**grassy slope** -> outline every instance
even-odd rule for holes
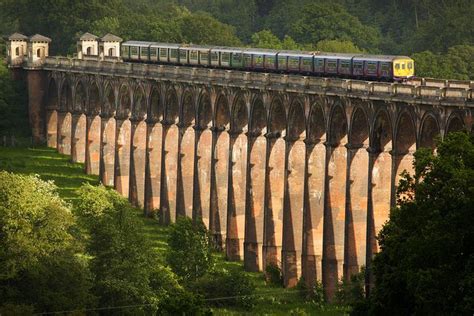
[[[6,148],[0,147],[0,169],[23,174],[39,174],[43,180],[54,180],[59,188],[59,194],[64,198],[74,204],[76,197],[75,190],[85,182],[93,184],[99,184],[97,176],[88,176],[83,173],[83,165],[70,163],[69,157],[56,153],[53,149],[41,148]],[[313,315],[342,315],[347,310],[336,307],[327,307],[324,311],[316,310],[311,304],[307,304],[302,301],[295,290],[287,289],[266,285],[262,273],[248,273],[252,278],[257,286],[257,305],[250,313],[241,310],[217,309],[213,312],[217,315],[234,315],[246,313],[250,315],[302,315],[306,314]],[[143,217],[141,213],[138,215],[144,223],[143,233],[150,239],[155,249],[160,252],[164,252],[166,248],[167,228],[159,225],[154,220]],[[232,270],[230,269],[243,270],[242,262],[227,262],[222,254],[216,254],[218,268]]]

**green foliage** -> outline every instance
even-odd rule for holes
[[[20,81],[14,81],[10,72],[4,63],[0,59],[0,136],[5,135],[14,135],[18,137],[26,136],[30,136],[27,107],[27,98],[25,91],[26,89],[24,83]]]
[[[292,23],[289,34],[299,43],[308,44],[314,44],[324,40],[333,40],[350,41],[365,49],[375,49],[379,41],[379,35],[377,29],[364,25],[355,17],[349,14],[345,8],[341,5],[333,3],[329,4],[311,3],[302,7],[298,18]]]
[[[81,202],[77,204],[76,210],[90,235],[90,239],[87,249],[91,257],[91,270],[95,277],[94,293],[99,297],[99,306],[114,306],[144,304],[148,305],[139,310],[144,313],[150,312],[157,309],[160,299],[180,288],[174,275],[170,270],[161,266],[158,259],[149,242],[141,233],[144,224],[137,218],[137,213],[123,197],[113,190],[108,190],[102,186],[96,187],[86,184],[79,191]],[[136,309],[129,313],[138,313]]]
[[[379,240],[381,252],[374,258],[375,289],[373,293],[373,312],[377,314],[389,313],[398,314],[470,314],[474,308],[474,230],[474,218],[472,214],[474,202],[474,139],[465,133],[454,133],[447,136],[445,140],[438,146],[437,155],[432,154],[430,150],[419,150],[415,155],[415,173],[413,177],[406,174],[404,180],[400,183],[398,195],[399,206],[391,210],[389,222],[385,225],[379,235]]]
[[[354,43],[350,41],[332,40],[322,40],[316,44],[316,50],[325,52],[346,53],[363,53],[364,51],[357,47]]]
[[[445,78],[465,80],[474,80],[474,46],[464,45],[460,45],[449,48],[446,54],[437,54],[427,51],[413,54],[412,57],[415,61],[416,65],[416,72],[418,76],[436,78]]]
[[[197,280],[194,284],[193,289],[205,297],[211,306],[235,306],[250,309],[255,305],[256,301],[253,296],[255,293],[255,286],[252,280],[242,271],[238,270],[222,271],[216,271],[209,273]]]
[[[198,316],[203,315],[213,315],[209,309],[205,304],[204,300],[200,295],[196,295],[191,292],[187,291],[183,289],[179,289],[174,291],[162,299],[159,304],[157,314],[160,315],[172,316],[177,315],[194,315]]]
[[[25,304],[32,307],[39,312],[83,308],[93,305],[94,297],[88,293],[92,285],[89,271],[85,262],[75,255],[80,246],[71,233],[74,223],[74,219],[69,206],[58,196],[55,185],[51,182],[42,181],[36,176],[29,176],[17,175],[2,171],[0,175],[0,264],[2,268],[0,275],[0,301],[5,304],[21,305]]]
[[[324,294],[323,287],[321,281],[317,280],[314,281],[314,284],[308,285],[304,278],[300,278],[297,283],[296,288],[301,298],[308,302],[310,302],[318,308],[322,308],[324,304]]]
[[[213,267],[214,263],[212,255],[212,247],[208,233],[204,225],[201,221],[194,222],[190,219],[186,217],[179,218],[175,223],[171,225],[170,232],[168,240],[169,250],[166,257],[168,263],[172,270],[186,282],[194,280],[206,274]]]
[[[335,301],[342,305],[346,305],[354,306],[365,303],[365,267],[360,272],[351,276],[350,280],[342,279],[338,284],[336,293],[335,297]]]
[[[275,263],[271,263],[266,266],[265,273],[266,281],[271,284],[278,286],[283,286],[283,279],[281,270],[278,265],[274,264]]]

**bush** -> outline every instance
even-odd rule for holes
[[[360,304],[365,302],[365,268],[362,268],[360,272],[356,274],[352,275],[349,281],[343,279],[338,283],[337,290],[335,296],[335,300],[338,304],[345,305],[349,305],[353,307]]]
[[[158,315],[168,315],[172,316],[177,315],[213,315],[207,306],[206,306],[202,296],[193,294],[193,293],[183,289],[179,289],[170,293],[162,298],[158,306]]]
[[[296,288],[301,298],[313,304],[318,308],[323,307],[324,301],[324,295],[322,283],[317,279],[312,286],[308,285],[304,279],[305,278],[300,278],[297,284]]]
[[[186,217],[180,217],[175,224],[171,224],[168,240],[169,249],[166,258],[167,262],[173,271],[185,281],[192,281],[206,274],[213,267],[214,263],[212,256],[212,247],[208,233],[203,223],[199,221],[195,222]]]
[[[243,271],[219,271],[208,274],[196,281],[193,287],[196,291],[204,296],[212,306],[236,306],[251,309],[255,304],[255,299],[253,296],[255,293],[255,286],[251,279]]]
[[[266,282],[277,286],[283,286],[283,278],[281,270],[278,265],[274,264],[275,263],[271,263],[266,266],[265,272],[265,276]]]

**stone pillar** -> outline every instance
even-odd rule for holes
[[[285,142],[279,133],[269,133],[265,135],[267,139],[266,154],[267,160],[265,171],[265,205],[263,251],[263,267],[265,268],[270,264],[281,266],[281,260],[283,221],[284,180],[285,168]]]
[[[325,182],[326,149],[321,140],[316,143],[306,140],[306,163],[304,203],[303,236],[302,261],[302,275],[307,285],[311,286],[314,285],[316,280],[322,280],[323,231],[323,225]]]
[[[101,134],[100,157],[100,179],[102,183],[107,186],[114,186],[115,172],[115,149],[116,127],[116,120],[112,117],[105,115],[101,115]]]
[[[162,144],[162,127],[161,123],[151,120],[147,120],[147,141],[145,179],[145,211],[147,215],[151,215],[151,213],[157,210],[160,206],[161,175],[162,151],[163,151]]]
[[[71,155],[71,126],[72,122],[71,113],[61,110],[58,113],[58,130],[57,149],[59,153],[66,155]]]
[[[248,161],[247,178],[245,228],[244,255],[244,266],[247,271],[259,271],[262,266],[262,252],[261,248],[263,241],[265,188],[266,142],[265,138],[260,132],[256,133],[248,132]],[[238,246],[241,247],[240,241]]]
[[[210,203],[211,171],[211,159],[212,137],[212,132],[207,128],[197,126],[195,127],[196,135],[196,147],[195,152],[196,154],[194,168],[194,178],[193,215],[193,220],[200,220],[209,228],[210,211],[209,213]]]
[[[238,245],[242,243],[245,229],[245,209],[246,187],[247,163],[247,148],[248,150],[247,136],[241,131],[231,131],[230,136],[229,169],[228,178],[229,176],[228,189],[228,201],[226,243],[226,257],[232,260],[236,260],[240,258],[240,254]]]
[[[132,204],[137,207],[144,207],[145,191],[145,171],[146,149],[147,126],[145,122],[146,121],[134,119],[131,122],[131,140],[132,140],[130,156],[130,176],[129,199]]]
[[[344,256],[344,279],[350,282],[350,276],[359,272],[360,267],[365,265],[366,259],[367,225],[368,176],[369,159],[366,145],[346,145],[348,151],[347,162],[347,173],[346,200],[345,223]]]
[[[193,192],[194,190],[193,185],[195,149],[195,130],[190,126],[179,125],[179,153],[178,157],[177,200],[177,216],[186,216],[192,219],[193,209]]]
[[[229,133],[223,128],[212,128],[213,136],[212,156],[211,165],[211,193],[210,216],[210,231],[213,237],[215,245],[218,249],[222,249],[224,245],[223,244],[226,239],[227,213],[228,189],[228,169],[230,144],[229,141]]]
[[[46,114],[45,109],[45,101],[47,77],[46,72],[41,70],[27,70],[28,107],[29,121],[34,143],[38,144],[46,142],[45,119]]]
[[[178,153],[178,145],[179,131],[177,126],[171,122],[167,121],[162,121],[163,129],[163,148],[161,174],[161,183],[160,214],[160,220],[162,224],[170,224],[176,220],[176,205],[177,175]]]
[[[50,148],[57,148],[58,146],[58,113],[56,109],[48,109],[47,112],[47,146]]]
[[[123,197],[128,198],[129,196],[130,170],[130,159],[131,137],[131,121],[127,118],[116,118],[116,129],[115,152],[115,166],[114,187]]]
[[[86,118],[84,114],[77,112],[72,113],[71,148],[71,158],[72,162],[85,163],[86,139]]]
[[[327,142],[326,171],[327,175],[326,177],[325,198],[324,227],[323,246],[322,277],[325,294],[328,299],[332,299],[335,295],[338,283],[343,274],[344,248],[345,212],[346,196],[347,153],[344,143],[331,143]]]
[[[101,145],[101,118],[96,114],[91,114],[86,116],[86,144],[85,167],[85,172],[90,175],[100,175]]]
[[[285,287],[295,287],[301,274],[301,264],[303,228],[303,211],[305,166],[306,146],[302,139],[291,139],[287,137],[286,142],[286,158],[285,169],[286,167],[284,201],[283,224],[282,261],[282,270]]]

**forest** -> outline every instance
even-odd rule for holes
[[[437,0],[393,0],[389,1],[367,0],[149,0],[100,0],[80,1],[53,0],[41,1],[19,0],[0,0],[0,34],[8,35],[16,30],[28,34],[40,33],[53,38],[53,54],[74,54],[77,37],[86,31],[99,35],[110,32],[127,39],[153,41],[267,48],[313,50],[336,52],[362,52],[366,53],[408,55],[416,60],[418,76],[465,80],[474,78],[474,2],[470,0],[441,1]]]

